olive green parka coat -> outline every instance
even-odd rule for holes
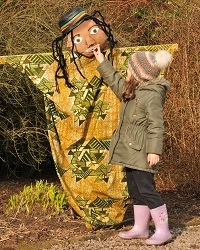
[[[164,126],[163,113],[163,107],[165,100],[166,92],[170,87],[170,82],[163,77],[158,77],[158,78],[145,82],[141,82],[135,91],[136,97],[126,102],[122,102],[120,114],[120,120],[117,128],[114,132],[111,142],[109,153],[109,163],[120,165],[134,169],[156,173],[159,165],[150,167],[147,158],[147,153],[152,153],[162,155]],[[124,90],[124,80],[107,59],[98,65],[97,69],[104,81],[113,91],[120,100],[122,100],[122,94]]]

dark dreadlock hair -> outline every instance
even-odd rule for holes
[[[57,61],[58,65],[57,69],[55,73],[56,89],[59,93],[58,80],[59,78],[65,79],[65,81],[66,85],[70,88],[75,88],[69,81],[67,69],[66,59],[64,57],[63,50],[62,52],[63,45],[63,41],[65,37],[67,34],[62,34],[61,36],[56,38],[52,43],[52,48],[53,58]],[[105,22],[104,18],[100,12],[101,11],[95,11],[92,16],[88,16],[83,20],[93,20],[97,25],[101,27],[101,28],[107,36],[110,48],[110,52],[108,55],[108,59],[109,61],[110,59],[113,64],[113,49],[115,45],[117,42],[115,41],[113,36],[111,32],[112,31],[110,25]],[[73,60],[78,71],[83,78],[85,78],[84,76],[79,69],[77,64],[76,62],[74,49],[73,34],[73,29],[69,32],[71,33],[72,47],[72,54]],[[100,16],[101,20],[96,17],[95,17],[97,13]],[[62,71],[62,75],[59,74],[60,70]]]
[[[66,68],[67,68],[66,59],[65,61],[64,55],[62,51],[63,44],[63,40],[66,35],[61,35],[63,36],[58,37],[54,40],[52,44],[53,58],[57,61],[58,65],[57,69],[55,73],[56,86],[56,90],[59,92],[58,82],[58,78],[64,78],[66,82],[66,85],[70,88],[74,87],[73,86],[68,80],[68,76]],[[63,75],[59,75],[59,71],[62,70]]]

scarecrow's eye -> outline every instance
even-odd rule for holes
[[[94,35],[98,33],[99,29],[100,28],[96,26],[90,29],[90,34]]]
[[[74,44],[78,44],[82,42],[83,38],[79,36],[75,37],[74,38]]]

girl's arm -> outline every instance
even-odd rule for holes
[[[122,94],[124,91],[124,81],[125,81],[117,71],[112,65],[104,56],[101,52],[100,50],[100,46],[98,46],[97,50],[93,52],[97,60],[100,64],[98,65],[97,70],[100,74],[106,84],[108,84],[113,91],[120,100],[122,99]]]
[[[147,105],[146,103],[146,108],[148,123],[147,133],[146,144],[146,150],[147,154],[155,154],[160,155],[162,154],[163,144],[164,125],[163,112],[162,98],[159,94],[149,91],[148,96]]]
[[[164,125],[163,114],[163,110],[162,99],[160,95],[151,93],[153,94],[149,94],[149,98],[146,106],[146,110],[148,119],[147,138],[146,144],[147,156],[147,161],[149,162],[149,166],[152,167],[158,164],[160,160],[160,155],[162,154],[163,142]]]

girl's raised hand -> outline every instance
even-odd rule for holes
[[[103,54],[101,53],[100,49],[100,45],[98,44],[97,48],[93,51],[94,55],[99,63],[103,62],[105,58]]]

